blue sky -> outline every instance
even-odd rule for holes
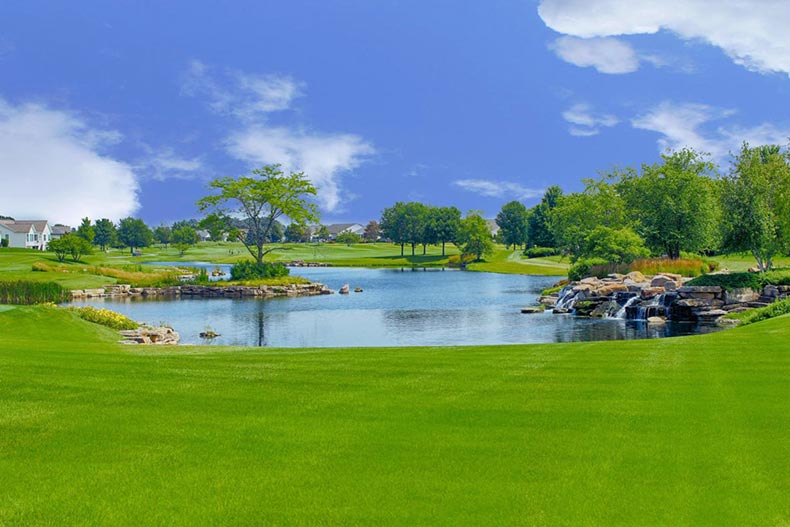
[[[613,166],[654,162],[662,149],[690,145],[708,152],[726,168],[728,152],[742,141],[786,143],[789,134],[790,4],[783,1],[722,1],[715,11],[703,0],[646,1],[588,0],[500,1],[290,0],[286,2],[6,2],[0,5],[0,213],[74,223],[82,216],[119,218],[132,213],[153,224],[198,216],[194,204],[214,176],[242,174],[263,163],[276,162],[307,173],[318,186],[323,222],[368,221],[396,200],[417,200],[495,215],[503,203],[515,198],[533,205],[547,186],[559,183],[567,192],[581,189],[581,179]]]

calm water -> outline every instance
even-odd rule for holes
[[[199,337],[200,332],[210,329],[221,334],[212,344],[288,347],[318,347],[497,344],[536,343],[650,338],[707,332],[717,328],[683,324],[669,324],[665,327],[648,327],[643,323],[614,320],[577,319],[567,315],[540,314],[522,315],[518,309],[534,302],[541,290],[552,285],[556,277],[507,275],[446,270],[409,270],[338,268],[292,268],[292,274],[323,283],[335,291],[348,282],[352,288],[362,287],[365,292],[340,295],[263,300],[247,299],[121,300],[103,299],[79,301],[73,304],[101,304],[141,322],[171,324],[181,335],[183,344],[208,343]]]

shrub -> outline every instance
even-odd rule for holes
[[[607,269],[610,265],[605,260],[598,258],[579,259],[568,271],[568,278],[572,281],[577,281],[589,276],[605,276],[609,272],[601,271],[593,271],[593,268],[600,269]]]
[[[282,264],[268,263],[263,263],[259,264],[251,261],[240,261],[231,268],[231,279],[235,281],[238,280],[250,280],[281,277],[288,276],[290,272],[288,268]]]
[[[0,282],[0,304],[7,304],[28,305],[46,303],[50,302],[55,303],[60,303],[69,300],[71,296],[70,291],[64,288],[59,283],[51,282],[13,281]]]
[[[689,286],[719,286],[729,291],[738,288],[750,288],[757,291],[763,287],[763,281],[759,274],[742,272],[743,273],[719,274],[709,274],[700,276],[688,282]]]
[[[727,315],[723,318],[732,319],[736,319],[741,321],[741,325],[745,325],[784,315],[790,314],[790,298],[773,303],[768,306],[738,313],[732,313]]]
[[[453,267],[459,267],[475,261],[475,255],[463,255],[455,254],[457,255],[452,255],[448,257],[448,266]]]
[[[118,330],[131,330],[139,328],[139,324],[133,320],[123,315],[107,309],[99,309],[88,306],[76,308],[74,307],[68,308],[77,314],[81,319],[109,327]]]
[[[335,242],[340,243],[350,244],[354,244],[361,243],[363,237],[353,232],[342,232],[335,237]]]
[[[9,245],[9,239],[7,238],[3,238],[1,239],[0,240],[0,248],[7,248]]]
[[[698,276],[709,271],[709,266],[701,260],[672,259],[666,258],[637,259],[629,264],[606,264],[594,265],[590,270],[590,275],[602,277],[612,273],[626,274],[632,271],[639,271],[646,275],[652,275],[666,273],[679,274],[683,276]]]
[[[548,247],[532,247],[524,250],[524,255],[529,258],[540,258],[552,256],[559,254],[559,250],[554,248]]]

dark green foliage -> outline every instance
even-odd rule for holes
[[[63,262],[68,254],[74,262],[78,262],[82,256],[91,253],[92,248],[89,242],[84,238],[74,233],[70,233],[58,239],[52,239],[48,245],[48,250],[55,253],[59,261]]]
[[[0,304],[30,305],[49,302],[56,303],[66,302],[71,298],[70,291],[59,284],[54,282],[43,282],[23,281],[8,281],[0,282]]]
[[[171,227],[164,225],[160,225],[154,229],[153,234],[154,240],[158,243],[165,245],[169,245],[171,243],[173,234]]]
[[[493,253],[494,249],[494,245],[487,222],[478,213],[468,213],[466,218],[462,220],[459,232],[459,241],[463,246],[463,255],[474,255],[476,260],[480,261],[484,255],[489,255]]]
[[[133,253],[135,248],[147,247],[151,245],[153,241],[153,234],[148,226],[140,219],[129,217],[120,220],[118,230],[118,239],[121,243],[130,248],[130,252]]]
[[[117,231],[115,226],[112,221],[106,218],[95,221],[94,229],[95,235],[93,241],[94,245],[99,245],[103,252],[107,247],[117,245]]]
[[[549,247],[530,247],[524,251],[524,255],[530,258],[541,258],[558,255],[560,253],[557,249]]]
[[[563,193],[560,187],[555,185],[548,188],[544,194],[541,203],[530,209],[528,217],[528,226],[527,233],[529,245],[534,246],[552,247],[556,246],[556,239],[551,227],[551,212],[558,204]]]
[[[251,261],[240,261],[231,268],[231,280],[252,280],[270,278],[274,278],[288,276],[290,272],[289,268],[281,264],[269,263],[259,263]]]
[[[694,286],[717,286],[722,287],[727,290],[731,290],[741,288],[750,288],[756,290],[763,288],[763,280],[759,274],[743,272],[744,273],[716,274],[708,274],[697,277],[690,281],[687,285]]]
[[[527,243],[528,229],[528,222],[529,214],[525,206],[516,200],[505,204],[497,215],[496,222],[500,229],[499,234],[504,244],[508,247],[521,245]]]
[[[589,276],[592,276],[592,270],[594,266],[604,266],[610,262],[600,258],[583,258],[585,259],[580,259],[572,266],[570,268],[568,272],[568,278],[572,281],[577,281]]]
[[[9,245],[9,239],[7,238],[3,238],[1,239],[0,240],[0,248],[7,248]]]
[[[82,219],[80,226],[75,231],[76,235],[88,242],[90,244],[94,243],[95,235],[95,230],[92,224],[90,219],[86,217]]]
[[[310,241],[310,229],[306,226],[295,223],[290,223],[286,228],[284,232],[284,237],[288,242],[303,243]]]
[[[598,226],[586,236],[581,256],[585,258],[598,258],[612,264],[630,263],[636,259],[649,256],[649,251],[645,246],[641,237],[632,230],[626,227],[617,229],[603,226]]]
[[[342,232],[335,237],[335,241],[338,243],[353,244],[359,243],[363,240],[361,236],[353,232]]]
[[[785,299],[773,303],[765,307],[751,310],[740,313],[728,315],[724,318],[736,319],[741,321],[742,326],[762,321],[781,316],[790,314],[790,299]]]

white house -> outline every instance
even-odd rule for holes
[[[493,238],[494,238],[498,235],[500,228],[498,224],[496,223],[496,219],[485,219],[486,222],[492,237]]]
[[[0,239],[4,239],[8,240],[8,246],[14,248],[28,248],[40,250],[46,250],[48,245],[52,238],[52,233],[47,220],[0,220]]]
[[[328,225],[327,228],[331,239],[335,238],[340,234],[349,232],[362,236],[365,231],[365,227],[359,224],[353,223],[343,223],[341,224],[336,224]]]
[[[59,239],[68,234],[74,230],[70,227],[65,225],[60,224],[56,224],[51,227],[51,239]]]

